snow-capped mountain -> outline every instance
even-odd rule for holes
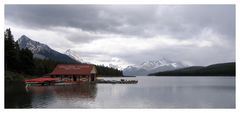
[[[129,66],[127,68],[123,69],[123,74],[127,76],[130,76],[147,75],[151,73],[166,71],[173,70],[181,68],[187,67],[189,66],[185,64],[180,62],[176,62],[169,60],[165,58],[163,58],[159,60],[153,60],[144,62],[139,65]]]
[[[115,69],[122,70],[124,69],[121,67],[122,66],[111,64],[110,64],[107,66]]]
[[[74,59],[80,62],[85,63],[94,64],[101,65],[109,67],[116,69],[123,70],[123,68],[119,65],[117,65],[111,62],[112,61],[106,62],[102,63],[104,62],[99,62],[95,59],[89,58],[90,57],[86,58],[88,57],[79,56],[81,55],[74,50],[68,49],[63,53]]]
[[[124,69],[123,70],[123,75],[126,76],[141,76],[149,74],[148,73],[148,71],[142,68],[139,68],[136,66],[137,67],[133,66],[129,66]]]
[[[165,58],[163,58],[159,60],[155,60],[155,61],[153,60],[144,62],[137,67],[142,68],[146,70],[150,70],[165,66],[171,66],[169,67],[179,68],[186,67],[187,65],[180,62],[174,62]]]
[[[85,64],[85,62],[78,54],[78,53],[70,49],[67,50],[63,53],[74,59],[80,62],[84,62]]]
[[[44,44],[41,43],[33,40],[24,35],[22,35],[17,41],[19,45],[20,48],[28,48],[32,52],[34,57],[36,58],[45,59],[51,59],[57,61],[69,63],[77,63],[77,61],[64,54],[58,52],[50,48],[48,45]]]
[[[24,35],[22,35],[17,41],[19,45],[20,48],[28,48],[34,55],[34,57],[38,57],[39,58],[44,59],[47,58],[43,55],[39,54],[38,53],[43,50],[46,51],[50,51],[50,48],[46,45],[40,43],[32,40],[26,36]]]

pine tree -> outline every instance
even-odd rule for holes
[[[7,29],[6,30],[4,34],[5,44],[5,69],[15,70],[16,69],[17,55],[16,47],[14,39],[10,29],[11,28]]]
[[[20,50],[19,57],[21,68],[22,71],[27,74],[33,74],[34,70],[34,61],[32,52],[28,49],[26,48],[27,49],[22,49]]]

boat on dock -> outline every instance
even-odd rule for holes
[[[44,77],[39,77],[41,78],[37,78],[25,80],[26,87],[27,86],[32,86],[32,85],[36,86],[40,86],[53,85],[56,83],[60,83],[64,81],[59,80],[58,78]]]

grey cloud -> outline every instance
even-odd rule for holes
[[[96,8],[99,6],[77,5],[6,5],[5,11],[6,19],[33,28],[45,28],[53,27],[57,26],[57,27],[61,26],[66,27],[73,27],[80,28],[84,30],[96,31],[101,29],[105,29],[112,25],[116,24],[115,21],[108,21],[104,20],[104,21],[98,17],[98,12],[100,11]]]
[[[87,43],[88,43],[94,40],[95,38],[96,40],[96,37],[92,37],[87,35],[80,35],[82,34],[79,35],[71,34],[66,37],[69,41],[70,41],[76,44]]]
[[[97,36],[99,35],[94,35],[90,33],[89,34],[87,33],[79,33],[75,32],[77,33],[66,33],[66,34],[65,38],[73,43],[78,44],[86,43],[90,43],[92,41],[105,38],[107,37]]]
[[[208,27],[213,28],[217,30],[217,32],[232,36],[234,37],[235,31],[234,32],[235,20],[235,5],[185,5],[177,6],[173,5],[168,6],[148,5],[6,5],[5,11],[6,19],[14,22],[22,24],[29,27],[38,28],[47,28],[56,26],[73,27],[82,29],[88,31],[96,32],[113,33],[129,35],[153,36],[159,34],[175,34],[177,38],[183,38],[190,37],[200,30],[204,27]]]

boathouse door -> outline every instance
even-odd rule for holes
[[[76,81],[77,80],[76,76],[73,76],[73,81]]]
[[[94,80],[95,75],[93,74],[91,74],[91,81],[95,81]]]

